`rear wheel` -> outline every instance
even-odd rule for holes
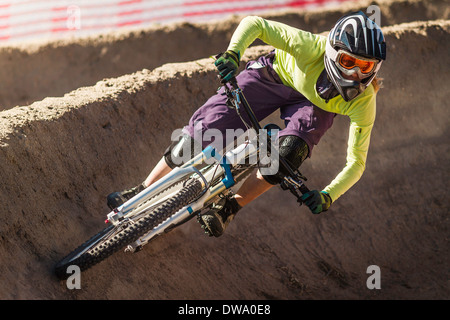
[[[55,273],[59,279],[64,279],[68,278],[67,268],[72,265],[76,265],[83,271],[104,260],[111,255],[131,243],[137,240],[142,236],[150,231],[179,210],[196,199],[202,190],[202,183],[197,179],[191,181],[175,195],[146,214],[135,220],[130,219],[126,219],[121,223],[117,225],[111,225],[106,228],[91,238],[55,265]]]

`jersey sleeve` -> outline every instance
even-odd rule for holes
[[[259,39],[263,41],[267,44],[284,51],[295,57],[301,57],[302,59],[315,58],[321,54],[321,47],[317,45],[318,37],[312,33],[295,28],[282,23],[264,19],[256,16],[248,16],[242,20],[232,36],[228,49],[237,52],[242,56],[246,49],[252,44],[254,40]]]
[[[369,94],[358,101],[358,105],[353,108],[355,110],[349,116],[351,121],[350,124],[347,151],[346,164],[344,168],[328,186],[323,190],[328,192],[333,201],[335,201],[355,184],[361,177],[365,169],[367,156],[369,148],[371,134],[375,119],[375,94]],[[366,90],[372,91],[371,86]]]

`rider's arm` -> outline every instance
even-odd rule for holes
[[[348,146],[347,153],[346,164],[344,168],[328,186],[323,190],[328,192],[333,202],[336,200],[356,183],[361,177],[365,169],[366,160],[369,146],[370,134],[373,127],[359,127],[354,124],[350,125]]]
[[[371,133],[375,119],[376,108],[375,107],[375,96],[371,85],[362,99],[359,99],[350,105],[350,111],[349,116],[351,121],[349,131],[346,164],[342,171],[336,177],[324,190],[329,193],[332,200],[335,201],[355,184],[361,177],[364,171],[370,142]]]
[[[228,49],[238,53],[242,57],[245,51],[257,38],[274,47],[282,50],[290,54],[295,57],[302,54],[306,50],[308,50],[307,54],[302,55],[303,60],[309,56],[314,57],[321,54],[320,47],[315,44],[318,38],[309,32],[305,31],[277,22],[268,20],[255,16],[248,16],[242,20],[232,36]]]

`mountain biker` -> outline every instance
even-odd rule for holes
[[[278,135],[279,154],[285,158],[297,169],[308,156],[323,135],[331,126],[337,113],[350,117],[350,123],[346,165],[331,183],[322,190],[313,190],[303,195],[302,199],[314,215],[323,212],[359,180],[364,170],[376,109],[376,96],[379,86],[376,76],[386,55],[385,39],[380,28],[360,10],[340,18],[327,36],[317,35],[256,16],[249,16],[243,19],[235,31],[226,52],[217,56],[215,63],[222,81],[229,81],[237,74],[241,56],[249,45],[258,38],[275,48],[271,53],[247,64],[245,69],[236,78],[245,96],[259,121],[279,109],[286,126]],[[108,207],[115,208],[162,177],[178,164],[175,160],[181,156],[180,150],[190,150],[181,147],[188,143],[193,157],[195,146],[207,147],[207,142],[193,140],[195,127],[200,122],[200,130],[214,128],[219,130],[245,128],[236,111],[227,107],[223,88],[194,113],[179,139],[171,144],[143,184],[128,190],[113,193],[108,196]],[[282,181],[286,173],[281,170],[274,175],[264,175],[259,171],[252,174],[233,197],[225,198],[211,210],[200,217],[199,221],[210,236],[220,236],[239,210],[260,195]]]

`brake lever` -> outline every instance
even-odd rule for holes
[[[297,199],[297,201],[300,205],[300,207],[303,203],[301,196],[306,193],[310,191],[309,190],[303,182],[300,182],[296,180],[289,176],[286,176],[280,184],[281,188],[284,190],[289,190]],[[299,181],[306,180],[306,179],[307,178],[298,173],[298,176],[295,178],[300,178],[301,180]]]

